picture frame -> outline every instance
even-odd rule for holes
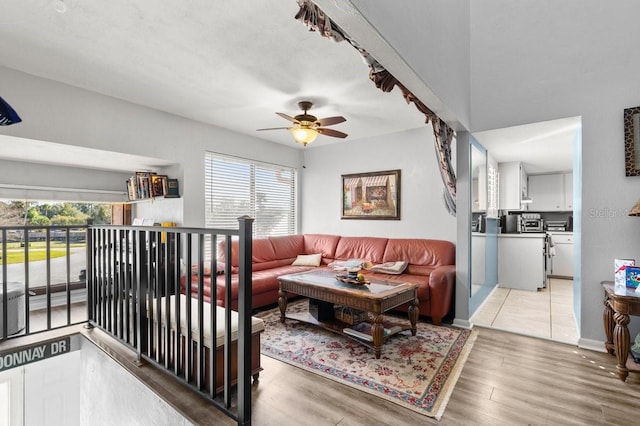
[[[346,174],[341,176],[342,180],[342,208],[341,219],[391,220],[400,220],[401,192],[401,169],[362,173]]]
[[[624,109],[624,136],[625,158],[625,172],[626,176],[640,176],[640,106]]]

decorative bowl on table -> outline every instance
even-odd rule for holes
[[[335,278],[342,282],[355,285],[361,285],[370,284],[370,281],[365,278],[361,280],[358,279],[358,274],[352,275],[348,273],[346,274],[337,274]]]

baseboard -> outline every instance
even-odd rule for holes
[[[580,338],[578,341],[578,347],[585,349],[594,351],[599,352],[607,352],[605,346],[605,341],[599,341],[590,339]]]
[[[469,320],[463,319],[454,318],[452,325],[456,327],[467,329],[472,329],[473,325]]]

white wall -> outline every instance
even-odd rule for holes
[[[178,224],[183,224],[184,203],[182,198],[170,198],[166,199],[158,198],[154,200],[140,201],[133,204],[132,218],[137,218],[152,219],[154,223],[171,222]]]
[[[164,400],[157,395],[120,365],[89,341],[83,338],[81,342],[81,359],[78,367],[81,372],[81,379],[78,387],[80,411],[80,425],[191,425],[192,423],[188,421]]]
[[[369,139],[350,141],[305,150],[305,167],[302,171],[303,180],[301,190],[302,233],[327,233],[339,235],[430,238],[456,241],[456,219],[447,212],[442,199],[442,182],[435,157],[434,138],[431,126],[426,124],[423,128]],[[341,220],[342,185],[341,175],[354,173],[379,171],[401,169],[401,220]]]
[[[385,38],[402,54],[407,67],[413,70],[447,105],[464,116],[464,108],[454,106],[462,92],[455,84],[465,85],[455,67],[465,65],[452,54],[432,55],[439,51],[430,45],[440,43],[445,51],[458,49],[463,38],[451,37],[451,27],[469,35],[469,85],[470,101],[468,130],[474,132],[569,117],[582,116],[582,214],[574,219],[574,225],[582,221],[580,288],[581,317],[580,324],[581,344],[601,346],[604,340],[601,281],[612,279],[613,259],[617,257],[640,257],[640,230],[639,221],[624,214],[638,198],[639,177],[625,177],[622,116],[624,108],[640,105],[640,80],[636,77],[640,64],[640,55],[629,54],[629,40],[634,40],[640,8],[640,3],[635,0],[618,0],[615,7],[598,0],[537,0],[533,2],[516,2],[509,0],[410,2],[399,7],[379,1],[371,2],[352,0],[368,21],[379,27]],[[640,318],[633,317],[630,328],[632,335],[640,329]],[[465,250],[469,242],[459,233],[458,250]],[[444,24],[427,25],[435,11]],[[363,47],[375,56],[378,52],[369,48],[366,40],[361,40]],[[437,72],[439,61],[445,61],[445,72]],[[464,196],[459,190],[458,200]]]
[[[614,8],[598,0],[515,2],[507,0],[488,0],[481,2],[473,2],[471,10],[472,70],[472,126],[474,131],[574,116],[582,116],[582,214],[573,221],[581,221],[580,261],[581,311],[580,325],[581,345],[599,344],[605,339],[602,321],[603,291],[599,282],[613,279],[613,262],[616,257],[640,259],[640,220],[625,215],[639,196],[640,177],[625,177],[624,168],[623,109],[640,105],[640,79],[636,78],[640,65],[640,55],[629,54],[629,41],[636,36],[636,17],[640,15],[640,3],[633,0],[619,0]],[[640,318],[633,317],[630,329],[633,337],[640,329]]]
[[[126,173],[77,168],[13,161],[0,160],[0,199],[13,199],[20,200],[29,199],[69,201],[91,201],[122,202],[126,200],[124,182],[131,175]],[[67,188],[64,190],[51,190],[47,188]]]
[[[23,121],[18,125],[0,127],[0,134],[145,156],[169,160],[177,164],[171,171],[171,175],[179,178],[184,207],[183,226],[204,227],[204,154],[206,150],[295,167],[300,165],[301,154],[299,150],[215,127],[41,78],[0,66],[0,80],[2,84],[2,96],[11,99],[11,104],[20,114]],[[88,169],[82,179],[91,181],[93,173]]]
[[[426,99],[421,99],[432,108],[449,109],[466,128],[469,124],[470,96],[470,2],[466,0],[431,0],[427,2],[418,0],[404,0],[400,3],[382,0],[351,0],[358,10],[379,33],[403,58],[407,55],[412,59],[411,67],[442,103],[442,106],[432,104]],[[371,53],[399,79],[402,71],[393,69],[393,61],[389,64],[375,52]],[[416,95],[421,92],[419,87],[413,88],[409,83],[401,80]],[[416,49],[421,54],[415,55]]]

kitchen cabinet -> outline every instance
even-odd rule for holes
[[[498,165],[499,177],[499,208],[502,210],[526,210],[526,204],[522,204],[522,200],[528,195],[527,174],[521,162],[505,162]]]
[[[111,225],[132,225],[132,211],[131,204],[125,204],[111,204]]]
[[[550,271],[547,272],[549,276],[568,278],[573,278],[573,233],[549,233],[553,242],[555,255],[550,257]]]
[[[535,291],[546,286],[545,255],[545,233],[532,233],[530,234],[498,234],[498,283],[499,287]]]
[[[565,210],[573,210],[573,173],[564,173],[564,190]]]
[[[472,211],[475,213],[482,213],[486,212],[487,206],[487,179],[486,172],[484,168],[480,168],[475,170],[472,179]]]
[[[529,209],[533,211],[571,211],[573,208],[573,180],[572,173],[551,173],[553,174],[529,175],[528,180],[529,197],[532,199]]]

